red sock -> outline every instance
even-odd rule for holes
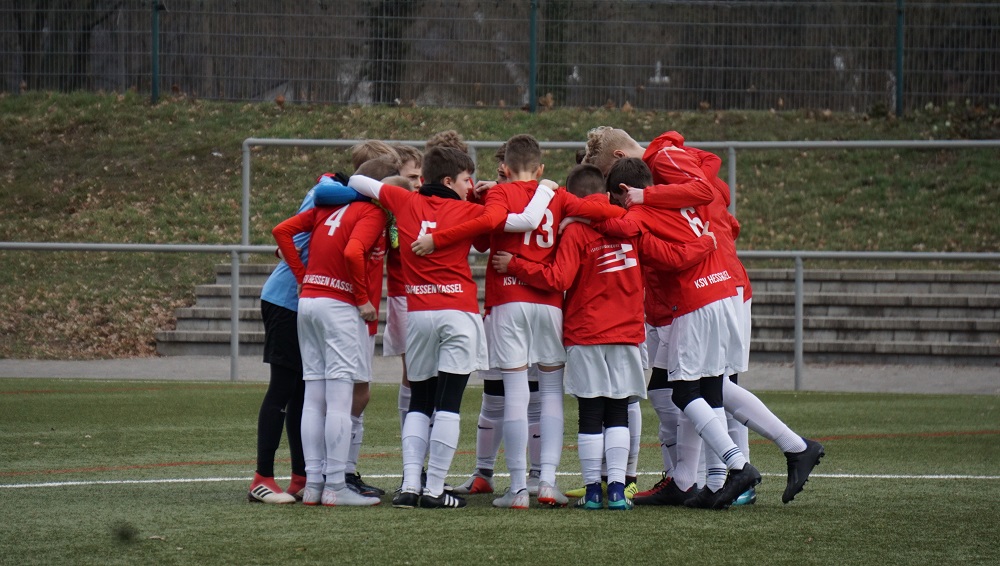
[[[283,493],[282,489],[278,487],[273,477],[262,476],[258,473],[255,473],[255,475],[251,485],[251,489],[256,486],[263,485],[276,493]]]
[[[306,476],[302,475],[298,475],[293,473],[291,477],[291,480],[286,492],[294,495],[298,494],[301,490],[305,488],[306,484]]]

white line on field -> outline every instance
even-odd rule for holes
[[[242,477],[176,478],[152,479],[71,481],[10,484],[0,484],[0,489],[16,489],[107,485],[131,485],[154,484],[232,482],[246,482],[250,480],[250,475]],[[822,474],[812,473],[810,478],[853,479],[893,479],[916,480],[1000,480],[1000,476],[954,475],[872,474]],[[400,474],[367,474],[363,477],[370,479],[393,479],[400,478]],[[569,472],[561,472],[556,475],[580,477],[578,473]],[[659,476],[661,472],[640,472],[639,475],[648,476]],[[785,477],[784,474],[770,473],[763,473],[764,476]],[[497,473],[494,477],[509,477],[509,474]],[[275,478],[279,480],[290,480],[288,476]]]

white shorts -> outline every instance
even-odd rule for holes
[[[668,381],[691,381],[706,377],[725,375],[732,350],[741,348],[740,331],[739,324],[733,301],[728,298],[716,301],[673,320],[667,354]]]
[[[407,296],[387,296],[386,324],[384,328],[382,356],[393,356],[405,354],[406,348],[407,308]]]
[[[355,382],[371,382],[373,378],[373,360],[375,345],[375,335],[368,335],[366,340],[362,338],[362,347],[364,350],[361,357],[361,367],[359,371],[359,377],[355,379]]]
[[[649,347],[651,367],[667,369],[670,363],[668,355],[673,326],[671,325],[657,327],[652,327],[652,329],[647,331],[647,346]]]
[[[750,347],[750,331],[751,327],[750,314],[750,302],[753,300],[743,301],[744,290],[744,286],[737,286],[737,295],[730,297],[737,317],[739,329],[740,348],[734,349],[727,364],[727,376],[732,374],[744,372],[748,370]]]
[[[567,350],[567,360],[564,383],[565,393],[584,398],[606,397],[616,399],[646,397],[645,376],[641,365],[640,348],[635,345],[582,345],[570,346]]]
[[[440,372],[459,374],[470,374],[475,371],[488,369],[486,341],[482,318],[478,314],[455,310],[438,310],[409,312],[408,319],[406,349],[407,353],[406,360],[407,375],[410,381],[423,381],[435,376]]]
[[[363,359],[367,350],[368,330],[366,322],[362,319],[357,307],[332,298],[300,298],[298,304],[297,329],[302,359],[304,380],[343,379],[354,381],[366,381]],[[371,356],[367,354],[369,366]]]
[[[566,352],[562,342],[563,312],[554,306],[520,302],[513,302],[494,306],[483,324],[490,328],[488,344],[490,368],[508,369],[539,364],[550,366],[563,365],[566,360]]]
[[[655,354],[658,339],[655,335],[655,329],[656,328],[645,322],[646,339],[640,346],[640,356],[642,367],[644,371],[649,370],[653,367],[650,362],[650,350]]]

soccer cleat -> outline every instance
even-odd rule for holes
[[[559,491],[557,487],[543,481],[538,484],[537,499],[540,504],[555,507],[565,507],[569,501],[565,495]]]
[[[306,484],[306,476],[292,473],[289,485],[285,492],[291,494],[298,501],[302,501],[302,493]]]
[[[748,462],[741,470],[730,470],[723,486],[717,493],[717,498],[713,508],[718,509],[726,509],[735,502],[738,497],[748,489],[760,483],[761,476],[759,472],[753,465]]]
[[[707,487],[697,490],[691,489],[693,495],[684,502],[685,507],[700,509],[724,509],[724,507],[716,507],[719,496],[719,492],[714,492]]]
[[[584,496],[577,500],[574,506],[579,509],[592,510],[596,510],[603,509],[603,492],[601,483],[595,483],[586,485],[586,492]]]
[[[462,498],[451,494],[447,492],[443,492],[440,496],[435,497],[425,493],[420,498],[419,507],[424,508],[461,508],[466,506],[466,501]]]
[[[381,500],[376,497],[370,497],[359,494],[347,486],[337,490],[326,488],[322,491],[321,500],[321,504],[328,507],[339,506],[373,506],[381,504]]]
[[[477,470],[467,481],[460,485],[453,488],[452,493],[463,495],[482,494],[494,493],[494,487],[493,478],[484,476]]]
[[[493,500],[492,505],[498,508],[521,509],[529,509],[529,495],[526,488],[515,493],[508,489],[502,496]]]
[[[421,487],[422,489],[426,487],[427,479],[427,473],[425,468],[421,472]],[[444,485],[444,492],[451,492],[455,489],[450,484],[446,483]]]
[[[359,494],[368,497],[379,497],[385,494],[385,491],[376,487],[365,483],[362,479],[360,474],[356,472],[345,474],[345,479],[348,487]]]
[[[627,483],[624,488],[624,494],[627,499],[631,500],[634,498],[638,491],[637,483],[634,481]]]
[[[571,490],[564,492],[567,497],[581,498],[585,496],[587,488],[586,486],[582,486],[582,487]],[[607,483],[603,481],[601,485],[603,494],[607,494]]]
[[[666,476],[651,489],[645,492],[637,493],[632,500],[635,505],[651,505],[674,506],[682,506],[689,498],[695,494],[695,487],[690,488],[686,491],[682,491],[676,484],[672,478]]]
[[[751,505],[755,504],[757,497],[755,488],[751,487],[740,495],[732,504],[734,506],[738,506]]]
[[[421,496],[418,493],[410,491],[400,491],[392,498],[392,507],[410,509],[417,507]]]
[[[248,501],[254,503],[281,504],[290,504],[296,502],[296,498],[291,494],[283,492],[276,484],[273,477],[265,477],[255,473],[255,475],[248,492]]]
[[[311,486],[307,484],[302,491],[302,501],[304,505],[311,506],[320,505],[323,490],[322,483],[317,487]]]
[[[647,497],[656,493],[663,488],[673,479],[664,472],[663,472],[661,478],[653,487],[648,490],[641,491],[634,494],[633,497]]]
[[[622,482],[612,482],[608,484],[608,501],[607,508],[610,510],[629,510],[633,509],[633,501],[626,497],[625,491],[626,487]]]
[[[820,459],[825,455],[824,447],[817,442],[805,438],[806,448],[803,452],[793,453],[785,452],[787,463],[788,477],[786,487],[782,496],[782,502],[786,504],[794,499],[797,494],[801,492],[813,468],[820,463]]]
[[[527,487],[529,495],[535,496],[538,495],[540,486],[540,470],[530,470],[527,476]]]

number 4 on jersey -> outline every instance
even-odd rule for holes
[[[350,205],[350,204],[342,207],[330,215],[324,223],[324,225],[329,226],[328,236],[332,236],[337,228],[340,226],[341,220]]]

